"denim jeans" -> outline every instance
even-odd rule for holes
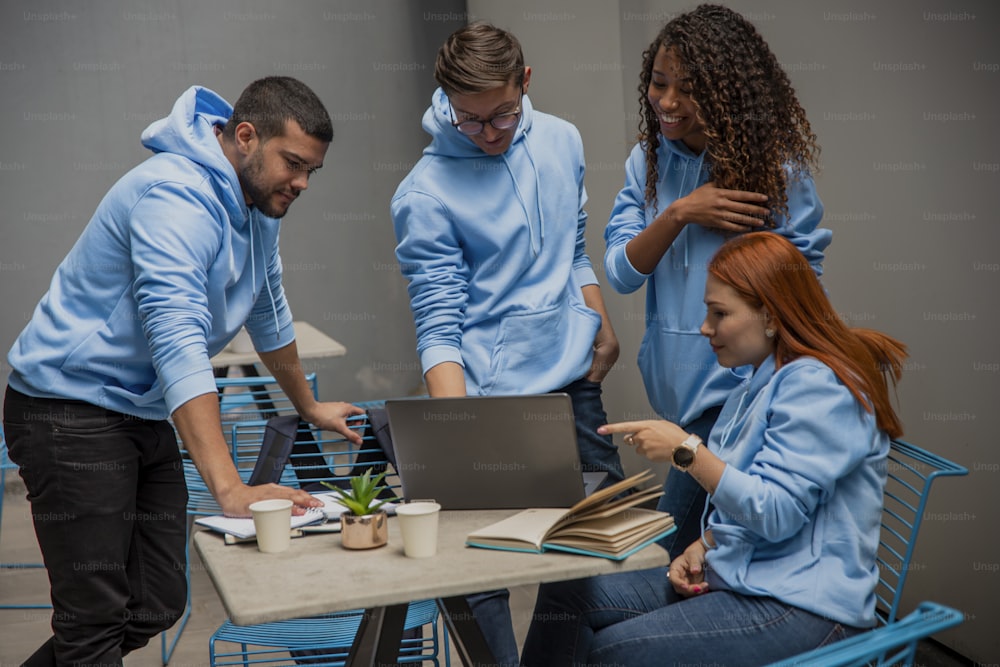
[[[671,559],[676,558],[692,543],[701,537],[701,519],[706,499],[706,491],[687,473],[671,468],[664,482],[664,495],[660,497],[657,509],[670,513],[674,518],[676,531],[659,541],[660,546],[669,552]],[[684,427],[686,432],[698,435],[706,444],[721,410],[721,405],[709,409],[696,419]]]
[[[165,421],[149,421],[110,411],[83,402],[32,398],[7,387],[4,405],[3,425],[11,459],[17,464],[27,490],[35,532],[50,581],[53,636],[24,663],[30,667],[53,665],[122,665],[122,656],[147,644],[150,638],[173,625],[183,610],[187,593],[185,573],[186,517],[187,492],[178,448],[172,427]]]
[[[625,479],[617,447],[610,436],[602,436],[597,433],[597,427],[607,423],[607,416],[603,406],[601,384],[581,378],[556,392],[570,394],[576,425],[580,462],[583,471],[600,471],[609,473],[603,486]],[[490,648],[499,665],[518,665],[518,651],[509,604],[509,590],[496,590],[467,596],[467,600]]]
[[[527,667],[556,667],[576,665],[614,665],[618,667],[689,665],[727,665],[753,667],[795,655],[862,632],[769,598],[745,596],[728,591],[716,591],[686,599],[676,595],[666,578],[666,567],[611,575],[541,585],[521,662]]]

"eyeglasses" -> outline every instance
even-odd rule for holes
[[[454,119],[454,110],[452,110],[453,126],[461,133],[466,136],[474,136],[482,133],[487,122],[496,130],[507,130],[517,125],[523,110],[519,99],[518,107],[512,111],[499,114],[485,121],[477,120],[468,120],[457,123]],[[523,91],[521,94],[523,98]]]

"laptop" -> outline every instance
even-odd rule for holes
[[[517,509],[547,507],[569,507],[586,496],[584,475],[581,470],[571,398],[563,393],[537,395],[391,399],[385,404],[403,495],[407,500],[434,499],[445,509]],[[605,473],[587,474],[589,486],[594,488],[604,479]]]

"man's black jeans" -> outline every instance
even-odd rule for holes
[[[122,665],[122,656],[142,646],[177,620],[186,602],[186,488],[180,454],[172,427],[165,421],[139,419],[82,402],[32,398],[8,387],[4,404],[3,424],[10,457],[19,467],[31,506],[32,518],[51,586],[53,636],[24,663],[30,667],[46,665]]]

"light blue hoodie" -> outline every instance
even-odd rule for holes
[[[398,243],[396,254],[407,280],[417,336],[417,346],[424,372],[446,360],[463,365],[469,395],[542,393],[556,390],[584,376],[589,371],[594,340],[602,322],[599,314],[584,304],[581,287],[598,283],[584,246],[585,212],[583,143],[575,127],[561,119],[533,110],[527,95],[522,98],[523,114],[512,144],[504,154],[491,157],[453,127],[448,98],[439,88],[423,118],[423,127],[433,138],[420,161],[400,184],[390,205]]]
[[[888,436],[827,365],[805,356],[786,364],[776,371],[773,355],[727,401],[710,436],[708,448],[728,464],[710,500],[715,508],[707,520],[717,547],[707,552],[707,574],[710,590],[731,590],[747,595],[770,596],[794,606],[855,627],[873,626],[878,570],[876,563],[889,443]]]
[[[279,221],[247,207],[238,177],[219,145],[214,128],[225,123],[233,109],[213,91],[193,86],[177,100],[170,115],[150,125],[142,134],[142,144],[156,154],[125,174],[107,193],[76,244],[57,269],[48,290],[7,357],[13,369],[8,382],[16,390],[35,397],[82,400],[115,411],[148,419],[163,419],[188,400],[217,390],[209,358],[219,352],[245,323],[258,350],[267,352],[285,346],[294,339],[291,316],[281,286],[281,266],[278,250]]]
[[[722,404],[750,369],[727,369],[720,367],[707,339],[699,331],[705,315],[704,296],[708,262],[728,236],[695,224],[686,225],[650,275],[641,273],[630,264],[625,251],[626,245],[674,202],[710,180],[710,168],[705,162],[705,154],[696,155],[681,142],[662,139],[657,153],[659,176],[655,210],[645,205],[646,161],[642,144],[635,145],[625,166],[625,186],[617,196],[605,234],[606,245],[605,264],[609,284],[620,293],[630,293],[648,283],[646,298],[646,328],[637,359],[651,406],[661,417],[684,426],[699,417],[705,410]],[[776,220],[775,231],[791,241],[820,276],[824,249],[829,245],[833,232],[817,227],[824,211],[811,178],[803,175],[800,179],[788,178],[788,217]]]

